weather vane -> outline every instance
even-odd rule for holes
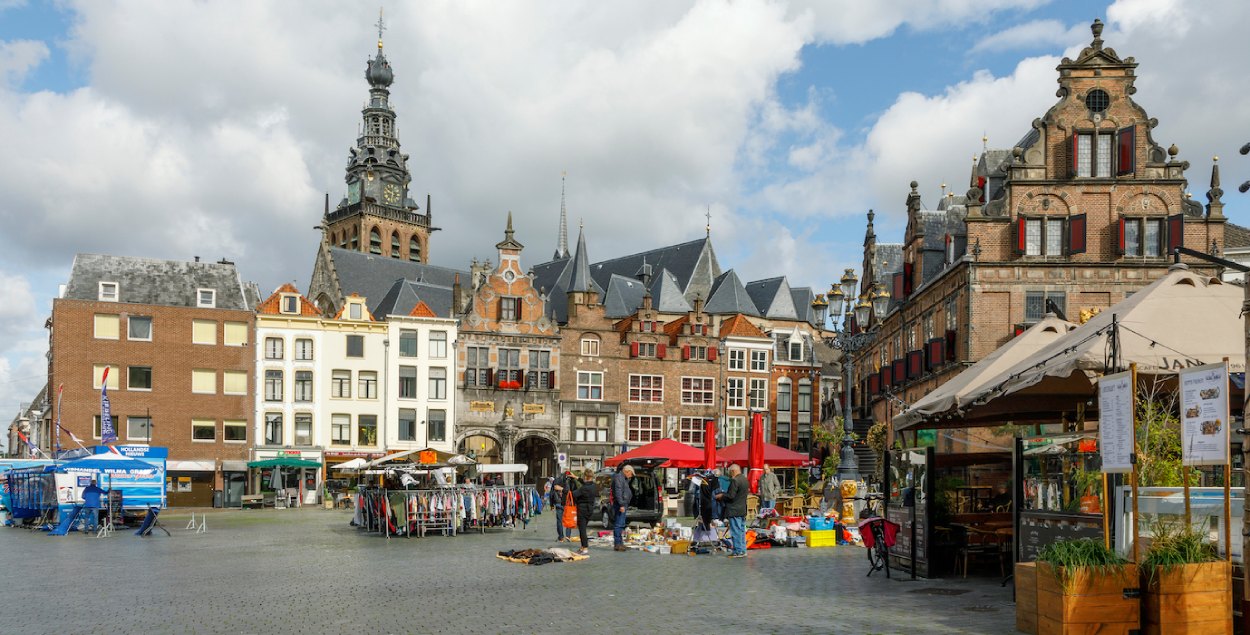
[[[705,215],[707,222],[705,228],[706,236],[710,238],[710,221],[711,217],[710,210],[710,205],[708,205],[706,210]]]
[[[375,25],[378,29],[378,48],[382,50],[383,44],[383,33],[386,29],[383,16],[383,8],[379,7],[379,19]]]

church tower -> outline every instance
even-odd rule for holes
[[[430,233],[438,229],[431,225],[432,217],[428,196],[424,213],[409,194],[411,177],[406,164],[409,157],[401,151],[397,135],[396,114],[389,104],[389,88],[395,78],[390,64],[384,55],[382,35],[385,27],[380,13],[376,56],[368,60],[365,75],[369,87],[369,99],[362,111],[363,122],[355,146],[350,148],[346,172],[347,195],[334,210],[326,209],[322,225],[326,240],[330,245],[385,257],[423,263],[428,262],[428,240]]]

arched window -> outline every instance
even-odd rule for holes
[[[347,231],[345,230],[339,234],[338,239],[338,246],[342,248],[347,248],[348,238]]]
[[[421,252],[420,243],[416,236],[410,237],[409,246],[409,260],[413,262],[419,262],[421,258]]]
[[[369,250],[371,254],[377,255],[381,255],[382,251],[382,245],[380,232],[378,228],[375,227],[370,230],[370,234],[369,238],[370,242]]]
[[[401,243],[398,232],[393,232],[391,239],[391,249],[390,256],[397,259],[401,257],[400,250]]]
[[[351,234],[350,245],[350,249],[354,251],[359,249],[359,242],[358,231],[356,227],[352,227]]]

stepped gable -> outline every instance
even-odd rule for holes
[[[753,303],[765,317],[792,320],[799,318],[790,293],[790,288],[785,277],[776,277],[767,279],[746,283],[745,288]]]
[[[739,313],[759,317],[761,313],[750,297],[741,281],[733,270],[729,270],[717,278],[713,285],[707,302],[704,308],[705,312],[711,314],[728,314]]]
[[[766,334],[752,323],[744,314],[737,314],[722,322],[718,337],[722,339],[732,336],[742,337],[769,338]]]
[[[302,295],[292,283],[286,283],[281,286],[269,297],[257,305],[256,312],[260,314],[273,315],[285,314],[281,309],[281,300],[283,295],[294,294],[299,297],[299,316],[318,317],[320,313],[312,302]]]

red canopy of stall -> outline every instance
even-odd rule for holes
[[[702,450],[671,439],[661,439],[661,440],[645,445],[607,459],[604,463],[609,466],[616,466],[626,459],[635,458],[648,458],[657,457],[670,459],[661,467],[678,468],[698,468],[704,465],[704,454]]]
[[[808,465],[811,459],[808,455],[793,451],[771,444],[765,443],[763,452],[764,458],[764,463],[774,467],[795,467]],[[742,441],[717,450],[716,461],[721,464],[737,463],[741,465],[747,465],[749,449],[749,441]]]

